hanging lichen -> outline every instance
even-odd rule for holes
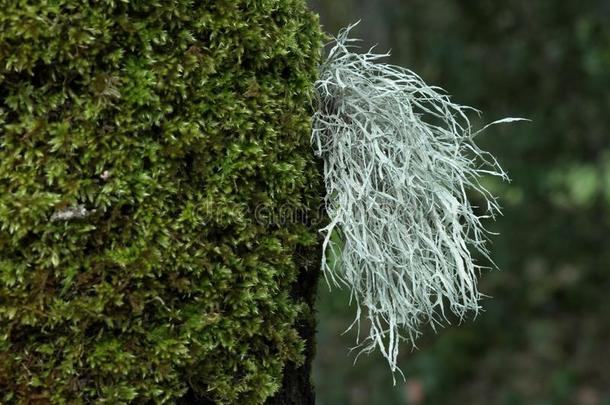
[[[368,334],[357,342],[362,351],[369,352],[377,348],[389,362],[392,371],[399,371],[396,364],[400,341],[414,342],[425,323],[435,327],[446,322],[448,310],[462,318],[470,311],[478,312],[480,295],[475,278],[482,267],[474,262],[471,248],[487,256],[485,244],[487,233],[480,220],[498,214],[500,210],[496,200],[480,182],[482,176],[490,175],[508,179],[492,155],[476,147],[473,138],[479,132],[473,132],[467,113],[473,109],[456,104],[439,88],[428,85],[411,70],[379,62],[386,54],[356,53],[351,50],[354,40],[348,38],[350,27],[341,32],[320,70],[320,77],[316,84],[318,110],[314,117],[312,142],[318,155],[323,159],[326,190],[326,208],[331,222],[321,231],[325,233],[323,266],[328,281],[349,287],[358,307],[354,326],[360,331],[362,317],[367,319]],[[485,202],[485,206],[473,208],[467,196],[467,190],[478,192]]]

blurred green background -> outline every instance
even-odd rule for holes
[[[444,87],[457,102],[475,107],[485,112],[478,125],[508,116],[529,117],[533,122],[494,126],[479,138],[479,144],[494,153],[513,179],[510,184],[488,183],[501,198],[505,216],[488,226],[501,234],[492,238],[491,254],[501,271],[490,271],[481,276],[481,291],[493,297],[482,302],[485,309],[476,319],[435,332],[427,331],[413,352],[408,344],[403,347],[400,364],[408,379],[393,386],[390,371],[380,356],[361,357],[356,365],[346,351],[354,342],[353,334],[339,335],[351,322],[355,309],[347,306],[347,291],[329,291],[325,283],[320,284],[318,307],[318,350],[314,373],[319,404],[610,404],[610,0],[515,0],[504,2],[489,0],[311,0],[311,6],[319,13],[326,32],[333,34],[350,23],[363,19],[352,35],[364,39],[363,48],[378,43],[378,51],[392,50],[391,62],[413,69],[429,83]]]

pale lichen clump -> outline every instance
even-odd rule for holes
[[[455,104],[440,88],[428,85],[411,70],[379,62],[386,54],[352,52],[354,40],[348,38],[351,26],[340,33],[321,68],[316,86],[317,110],[313,118],[312,142],[316,152],[324,161],[324,176],[327,193],[325,204],[331,222],[321,230],[324,234],[322,266],[329,283],[347,286],[358,306],[354,325],[360,333],[361,319],[366,318],[367,336],[362,340],[358,332],[357,344],[363,353],[378,348],[388,361],[393,372],[398,371],[397,358],[400,342],[406,340],[414,344],[424,325],[429,324],[433,327],[446,323],[449,309],[461,319],[471,312],[478,313],[481,294],[477,289],[476,279],[481,267],[472,259],[471,248],[487,256],[485,244],[488,233],[480,222],[483,218],[495,216],[501,211],[495,198],[481,183],[481,177],[488,175],[509,179],[494,157],[478,148],[473,141],[475,135],[466,113],[474,109]],[[474,208],[467,197],[467,190],[478,192],[486,205]],[[495,123],[516,120],[508,118]]]

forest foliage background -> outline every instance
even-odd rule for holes
[[[326,32],[335,33],[341,28],[362,18],[353,35],[364,39],[363,49],[378,43],[378,51],[392,50],[391,62],[413,69],[429,83],[443,87],[458,102],[483,110],[482,118],[473,117],[478,125],[508,116],[528,117],[533,122],[495,126],[479,137],[479,143],[494,154],[513,179],[510,184],[490,180],[488,185],[500,196],[505,214],[489,227],[500,234],[492,238],[491,255],[501,270],[484,273],[480,290],[494,298],[483,301],[485,311],[475,319],[443,329],[436,334],[429,330],[413,352],[405,344],[400,364],[408,380],[393,387],[389,369],[380,356],[363,357],[352,367],[354,356],[346,354],[355,337],[339,334],[350,324],[355,309],[347,307],[347,291],[329,293],[325,284],[320,284],[318,348],[315,373],[319,404],[435,404],[439,403],[500,404],[610,404],[610,174],[610,2],[603,0],[564,1],[540,0],[515,0],[510,2],[450,0],[310,0],[310,4],[319,13]]]

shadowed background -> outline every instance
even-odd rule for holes
[[[518,0],[504,3],[488,0],[311,0],[310,5],[319,13],[326,32],[334,34],[342,27],[361,19],[352,36],[362,38],[364,49],[378,43],[377,52],[392,50],[391,62],[414,70],[428,82],[443,87],[457,102],[483,110],[482,118],[471,117],[478,126],[508,116],[527,117],[534,122],[509,124],[489,128],[479,139],[479,144],[494,154],[512,178],[511,184],[489,179],[487,186],[500,196],[505,214],[495,223],[487,222],[490,229],[501,234],[492,238],[491,256],[502,271],[488,271],[481,277],[480,290],[493,298],[482,301],[485,311],[475,319],[440,330],[437,334],[429,329],[418,343],[419,350],[412,351],[405,343],[399,362],[408,379],[394,387],[387,363],[378,355],[362,356],[353,367],[354,354],[348,356],[348,348],[354,344],[354,334],[339,335],[351,322],[356,309],[348,306],[347,291],[329,290],[324,282],[320,285],[318,305],[318,353],[314,364],[318,404],[576,404],[610,404],[610,163],[610,2],[603,0],[580,1]]]

